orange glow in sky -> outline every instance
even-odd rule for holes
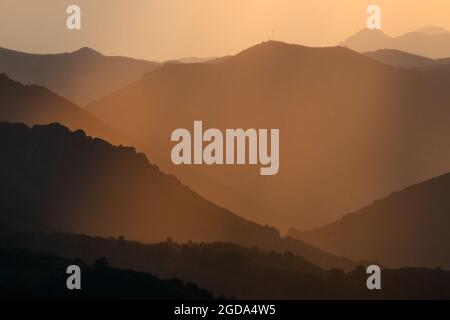
[[[437,25],[450,30],[450,1],[436,0],[339,0],[193,0],[76,0],[42,0],[38,1],[18,0],[0,0],[0,46],[23,51],[40,53],[72,51],[86,45],[109,55],[123,55],[154,60],[164,60],[190,56],[205,57],[232,54],[272,37],[272,29],[277,40],[311,46],[333,46],[364,27],[367,16],[366,9],[371,3],[381,6],[383,31],[394,36],[430,25]],[[65,27],[66,9],[69,4],[78,4],[82,10],[82,31],[68,31]]]

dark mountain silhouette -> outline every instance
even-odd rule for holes
[[[91,114],[69,101],[41,86],[35,85],[24,85],[19,82],[12,80],[4,74],[0,73],[0,121],[21,122],[31,125],[38,124],[47,124],[56,122],[61,123],[74,130],[83,129],[91,135],[96,137],[100,137],[116,144],[131,144],[132,140],[118,133]]]
[[[433,59],[424,57],[393,49],[382,49],[377,51],[367,52],[363,54],[385,64],[396,67],[409,68],[438,67],[450,64],[450,59]]]
[[[0,121],[21,122],[25,123],[30,126],[37,124],[41,124],[60,123],[73,130],[83,129],[88,135],[106,140],[115,145],[125,145],[134,146],[139,150],[143,150],[154,159],[159,159],[157,154],[151,151],[151,147],[146,140],[140,143],[123,135],[112,129],[90,113],[62,97],[41,86],[35,85],[24,85],[17,81],[11,80],[7,75],[0,73],[0,99],[2,103],[0,107]],[[232,194],[238,198],[243,196],[228,186],[223,186],[217,181],[203,175],[202,181],[207,181],[207,184],[225,193]],[[202,176],[202,173],[193,171],[191,176]]]
[[[421,67],[434,64],[437,60],[416,55],[408,53],[393,49],[383,49],[364,53],[366,55],[378,61],[391,66],[407,68],[412,68]]]
[[[93,235],[114,236],[122,234],[129,238],[147,242],[159,241],[171,237],[179,241],[218,241],[233,242],[246,246],[257,246],[265,250],[292,251],[322,267],[337,267],[347,269],[355,265],[350,260],[330,255],[302,242],[289,238],[281,238],[277,230],[268,226],[262,226],[242,218],[204,199],[179,182],[175,177],[163,174],[157,167],[149,163],[144,154],[137,154],[132,147],[116,147],[102,140],[89,138],[80,130],[73,132],[58,124],[30,128],[22,124],[0,123],[0,149],[2,153],[0,160],[0,220],[11,227],[24,230],[59,231],[84,233]]]
[[[56,252],[76,262],[81,258],[94,266],[93,268],[83,266],[83,273],[89,272],[88,279],[83,278],[85,287],[89,284],[88,297],[142,297],[143,292],[147,292],[158,286],[162,292],[159,299],[176,294],[183,294],[190,298],[199,297],[208,298],[208,293],[192,284],[183,285],[181,281],[171,280],[162,282],[142,273],[136,274],[129,271],[101,267],[105,260],[97,257],[105,257],[111,266],[153,273],[162,278],[179,278],[199,284],[216,295],[248,299],[347,299],[450,299],[450,272],[439,270],[412,268],[382,270],[382,290],[369,291],[366,286],[367,275],[364,267],[360,266],[347,273],[338,269],[322,270],[290,252],[281,253],[269,252],[262,252],[254,248],[250,249],[227,243],[196,244],[192,243],[181,245],[173,242],[145,245],[140,243],[127,241],[122,238],[115,239],[111,238],[107,239],[76,235],[52,234],[23,234],[3,232],[0,235],[0,248],[5,248],[28,246],[39,252]],[[44,269],[43,274],[60,275],[61,269],[49,268],[49,258],[27,259],[6,256],[6,264],[0,265],[0,269],[5,266],[15,265],[15,273],[23,274],[22,270],[34,276],[38,265]],[[130,284],[122,283],[121,279],[132,274]],[[59,282],[55,281],[50,287],[58,287]],[[111,287],[110,283],[118,283],[118,287]],[[39,285],[38,295],[44,289]],[[126,290],[120,294],[120,290],[123,285]],[[68,297],[65,291],[62,297]]]
[[[15,250],[13,251],[0,251],[0,300],[35,299],[121,299],[179,300],[203,300],[215,298],[210,292],[199,288],[194,284],[190,283],[185,284],[180,279],[162,280],[152,275],[123,269],[111,268],[100,259],[91,266],[80,260],[68,260],[54,255],[33,253],[23,250]],[[74,263],[81,268],[82,276],[82,289],[70,291],[66,286],[67,275],[66,268]]]
[[[186,64],[195,63],[204,63],[213,64],[218,63],[224,61],[230,57],[231,56],[225,56],[221,57],[215,57],[199,58],[195,57],[181,58],[179,59],[166,61],[165,64],[176,63],[182,63]]]
[[[446,174],[396,192],[385,198],[376,201],[372,204],[333,223],[322,228],[308,232],[291,234],[319,247],[339,255],[343,255],[355,259],[372,259],[392,267],[407,266],[441,267],[450,270],[450,238],[448,230],[450,226],[450,201],[448,195],[450,188],[450,174]]]
[[[123,57],[111,57],[105,56],[90,48],[82,48],[71,53],[55,54],[31,54],[0,48],[0,73],[5,73],[11,78],[26,84],[36,84],[44,86],[64,97],[80,105],[84,105],[116,90],[138,79],[146,72],[153,70],[158,67],[158,63]]]
[[[261,251],[255,248],[246,248],[230,243],[199,243],[179,244],[169,241],[153,244],[145,244],[127,241],[121,238],[115,239],[97,238],[85,236],[58,234],[30,234],[2,232],[0,237],[3,241],[0,247],[5,250],[9,248],[28,248],[37,252],[52,252],[72,259],[81,258],[91,264],[100,256],[105,256],[112,266],[152,273],[164,279],[175,277],[194,282],[211,290],[217,295],[223,295],[241,298],[291,298],[304,296],[314,282],[319,283],[324,271],[304,259],[289,252],[281,253]],[[282,286],[290,287],[291,292],[282,293]]]
[[[450,32],[437,27],[427,27],[395,37],[388,36],[382,30],[370,30],[366,28],[362,30],[339,44],[360,52],[374,51],[382,49],[395,49],[413,54],[435,59],[450,57]]]
[[[324,48],[311,48],[271,41],[254,46],[220,63],[212,64],[168,64],[150,73],[141,80],[87,107],[107,123],[139,141],[149,142],[162,161],[157,164],[167,171],[175,174],[201,195],[252,220],[269,223],[286,231],[291,225],[303,230],[333,220],[395,190],[450,170],[450,152],[446,138],[450,133],[450,110],[447,105],[450,95],[446,85],[450,80],[450,74],[432,71],[408,70],[387,66],[363,55],[342,47]],[[170,159],[172,144],[169,138],[175,128],[192,128],[193,120],[203,120],[204,128],[280,128],[280,171],[276,176],[260,177],[258,168],[245,166],[173,166]],[[242,198],[216,189],[191,170],[208,175],[220,183],[240,193]]]

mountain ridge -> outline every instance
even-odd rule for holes
[[[281,251],[290,250],[325,267],[340,267],[346,270],[355,265],[350,260],[332,256],[300,241],[288,238],[282,238],[275,228],[254,223],[212,203],[195,193],[173,176],[166,175],[148,161],[144,154],[138,153],[132,147],[116,147],[103,140],[87,137],[81,129],[73,132],[58,124],[46,125],[36,125],[30,128],[23,124],[14,124],[2,122],[0,126],[0,146],[4,155],[0,160],[0,203],[4,209],[0,220],[19,229],[53,232],[76,232],[94,235],[113,236],[124,235],[128,238],[148,242],[160,241],[170,237],[179,241],[202,241],[207,242],[218,241],[233,242],[246,246],[257,246],[264,249]]]
[[[84,105],[116,90],[138,79],[146,72],[156,69],[160,63],[119,56],[106,56],[90,47],[84,47],[72,52],[45,54],[28,53],[0,47],[0,72],[5,73],[11,78],[26,84],[39,84],[80,105]]]
[[[86,107],[102,120],[137,140],[150,142],[161,159],[158,165],[166,171],[175,174],[206,198],[256,221],[269,223],[284,231],[293,225],[304,230],[328,223],[346,212],[354,211],[372,199],[383,196],[390,191],[450,170],[450,155],[442,138],[448,130],[446,100],[450,98],[443,85],[450,79],[448,74],[435,71],[407,70],[392,67],[349,49],[341,47],[311,48],[271,41],[254,46],[217,64],[178,64],[166,65],[146,75],[140,80]],[[235,166],[186,167],[173,165],[169,157],[172,145],[167,138],[175,128],[191,128],[193,121],[201,119],[206,127],[223,129],[230,128],[280,128],[280,174],[266,180],[256,177],[250,168]],[[244,195],[257,194],[259,198],[251,202],[240,201],[222,192],[216,192],[207,184],[188,176],[188,171],[194,169],[212,177],[225,185],[232,186]],[[419,154],[430,154],[429,158],[413,157],[420,148]],[[270,187],[275,184],[281,187],[277,190]],[[441,147],[431,147],[430,141]],[[167,125],[162,119],[171,119]],[[408,166],[400,165],[407,160]],[[272,212],[281,213],[275,217]]]
[[[0,97],[2,101],[2,105],[0,109],[0,121],[21,122],[29,125],[40,124],[45,124],[57,122],[62,123],[74,130],[81,129],[87,131],[90,135],[108,140],[115,144],[123,144],[127,145],[134,144],[133,140],[119,133],[93,115],[89,113],[65,98],[55,93],[40,85],[25,85],[17,81],[10,79],[5,73],[0,73]]]
[[[382,49],[394,49],[430,58],[437,59],[450,57],[450,32],[436,33],[435,31],[430,33],[430,29],[426,29],[410,32],[394,37],[386,35],[382,30],[370,30],[365,28],[340,43],[340,45],[349,47],[359,52],[365,52],[374,51]],[[436,29],[431,29],[432,31]]]
[[[381,49],[375,51],[365,52],[364,55],[368,56],[378,61],[394,67],[411,68],[415,68],[432,65],[437,63],[441,60],[432,59],[394,49]]]
[[[304,240],[325,250],[355,258],[364,256],[365,259],[374,259],[389,266],[402,267],[406,266],[423,267],[441,267],[450,270],[450,258],[446,231],[450,223],[450,204],[445,193],[450,186],[450,172],[397,191],[386,197],[376,200],[371,204],[328,225],[318,229],[303,233],[291,231],[290,235]]]

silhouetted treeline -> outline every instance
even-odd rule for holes
[[[150,274],[109,267],[105,259],[100,259],[92,265],[85,264],[82,260],[67,260],[55,255],[43,254],[37,254],[24,250],[15,250],[13,251],[0,251],[0,299],[150,299],[154,300],[179,299],[212,299],[213,295],[191,283],[183,283],[180,279],[162,280]],[[81,268],[81,290],[68,290],[66,283],[69,276],[66,272],[67,267],[74,264]]]
[[[361,266],[348,273],[338,269],[324,270],[289,252],[281,253],[260,251],[256,248],[247,248],[229,243],[196,243],[178,244],[169,239],[165,242],[153,244],[144,244],[119,238],[98,238],[80,235],[25,233],[17,233],[9,231],[2,231],[0,239],[1,247],[25,247],[40,252],[53,252],[72,259],[80,258],[92,264],[100,257],[105,256],[112,266],[148,272],[163,278],[178,278],[195,283],[219,296],[256,299],[304,299],[317,298],[324,299],[367,298],[400,299],[419,298],[423,299],[440,298],[450,299],[450,272],[439,270],[411,268],[391,270],[387,269],[382,271],[382,291],[369,291],[366,286],[367,275],[365,267]]]
[[[450,226],[450,200],[449,196],[450,184],[450,172],[409,187],[378,200],[356,212],[346,215],[335,222],[312,231],[302,233],[291,230],[290,234],[329,252],[357,260],[363,258],[379,261],[391,267],[402,267],[409,266],[434,268],[439,267],[450,270],[450,235],[448,231]]]

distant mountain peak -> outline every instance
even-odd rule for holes
[[[73,54],[93,55],[104,56],[101,53],[89,47],[83,47],[73,52]]]
[[[341,43],[342,46],[347,46],[358,52],[363,52],[376,51],[382,49],[395,49],[429,58],[435,59],[446,58],[450,56],[450,32],[441,27],[433,26],[428,26],[423,28],[397,36],[390,36],[385,34],[380,30],[372,30],[364,29],[351,36]]]
[[[442,27],[438,26],[425,26],[427,27],[420,28],[414,31],[415,33],[419,33],[432,36],[435,35],[439,35],[447,33],[449,33],[449,31]]]
[[[450,266],[448,225],[450,224],[448,191],[450,186],[450,172],[392,193],[388,196],[378,200],[354,213],[348,214],[339,220],[316,230],[294,234],[302,239],[311,244],[336,255],[342,255],[355,260],[362,256],[366,259],[380,262],[389,266],[419,266],[433,268],[439,266],[449,270]],[[383,230],[383,237],[376,239],[377,230]]]
[[[0,81],[10,80],[10,79],[7,75],[7,74],[0,72]]]

